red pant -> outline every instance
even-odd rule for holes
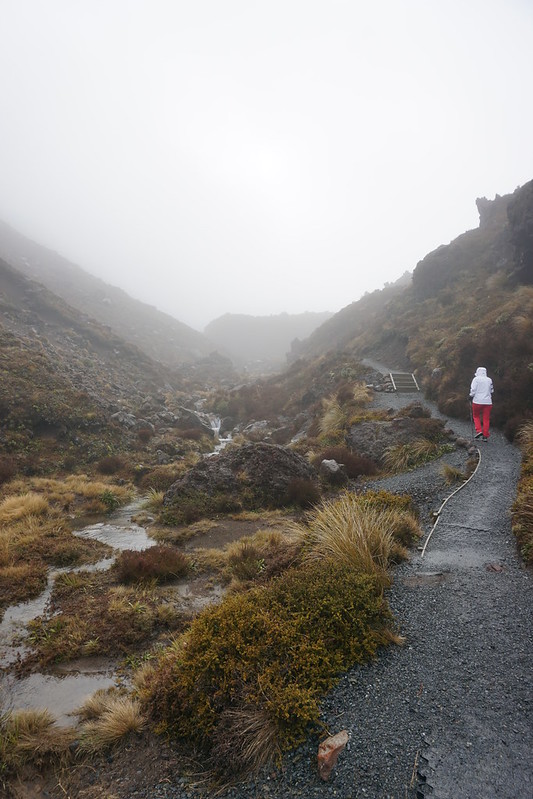
[[[490,416],[492,405],[472,403],[472,407],[473,417],[476,433],[482,432],[483,436],[487,438],[489,437],[489,432]]]

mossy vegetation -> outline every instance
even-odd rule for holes
[[[0,609],[10,603],[24,601],[36,596],[45,586],[47,572],[50,567],[78,566],[96,561],[108,551],[107,547],[99,542],[75,537],[65,511],[75,512],[79,515],[107,513],[119,504],[126,502],[132,493],[132,487],[98,480],[92,481],[85,475],[75,475],[63,480],[48,478],[20,478],[4,484],[0,506]]]
[[[533,422],[527,422],[520,430],[517,437],[523,456],[520,479],[518,485],[517,496],[512,509],[512,527],[522,556],[529,565],[533,564]]]
[[[264,588],[229,596],[219,605],[203,612],[184,635],[162,655],[145,688],[144,700],[161,730],[193,742],[208,752],[211,767],[226,775],[254,769],[302,740],[311,724],[318,723],[318,699],[333,683],[339,673],[355,663],[361,663],[375,656],[379,646],[393,640],[388,628],[392,621],[376,580],[371,576],[358,574],[349,566],[326,559],[288,570]],[[241,725],[244,715],[248,720],[247,726]]]

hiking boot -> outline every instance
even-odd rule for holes
[[[482,431],[478,432],[474,435],[474,439],[478,439],[482,437]]]

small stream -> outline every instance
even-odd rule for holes
[[[75,720],[70,714],[99,688],[107,688],[116,684],[116,663],[102,658],[85,658],[73,663],[59,665],[51,675],[35,673],[19,679],[7,671],[0,672],[0,713],[17,709],[48,708],[61,725],[74,724]],[[93,571],[109,569],[116,558],[110,555],[94,564],[73,568],[52,569],[48,572],[46,589],[36,598],[7,608],[0,624],[0,669],[8,669],[29,651],[25,643],[27,624],[33,619],[46,613],[55,580],[59,575],[68,572]],[[157,543],[146,534],[145,528],[135,523],[132,518],[142,507],[145,498],[139,498],[115,512],[104,522],[90,524],[72,531],[75,536],[99,540],[117,551],[128,549],[141,551]]]
[[[94,564],[73,568],[50,569],[47,576],[47,585],[41,594],[32,600],[8,607],[0,624],[0,713],[17,709],[48,708],[61,725],[75,724],[75,718],[70,714],[98,689],[110,687],[117,684],[116,663],[103,658],[93,657],[57,666],[52,674],[34,673],[22,678],[16,678],[8,669],[28,653],[26,626],[29,622],[39,616],[46,614],[55,580],[59,575],[68,572],[107,570],[114,564],[115,556],[111,555]],[[139,497],[116,511],[104,521],[83,524],[83,520],[76,520],[77,528],[72,530],[73,535],[102,542],[117,552],[128,550],[141,551],[155,545],[155,541],[147,535],[145,528],[136,523],[133,519],[142,508],[145,498]],[[196,596],[189,585],[177,585],[177,593],[192,607],[198,609],[210,601],[216,601],[220,598],[222,589],[218,586],[203,589],[202,596]],[[210,423],[215,433],[216,443],[213,450],[206,457],[218,454],[232,439],[231,434],[227,437],[219,438],[220,420],[216,417],[210,417]]]

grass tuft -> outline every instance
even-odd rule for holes
[[[447,484],[450,485],[461,482],[465,480],[465,476],[462,470],[457,467],[454,467],[448,464],[444,464],[442,468],[442,472]]]
[[[116,562],[119,578],[123,583],[130,583],[151,580],[162,582],[174,580],[185,575],[189,568],[189,563],[186,555],[170,546],[157,545],[142,551],[124,550],[120,554]]]
[[[414,441],[397,445],[387,448],[384,455],[384,464],[387,469],[393,473],[405,471],[428,461],[436,456],[441,450],[437,442],[431,441],[427,439],[417,439]]]
[[[334,500],[325,501],[316,509],[308,515],[305,525],[296,525],[304,542],[309,558],[332,558],[348,565],[357,572],[375,576],[383,586],[389,583],[388,571],[390,564],[406,557],[404,546],[395,537],[394,530],[404,530],[406,523],[410,529],[418,529],[417,520],[402,510],[362,504],[355,493],[345,492]]]
[[[4,499],[0,504],[0,524],[11,524],[22,519],[28,519],[28,517],[38,517],[46,515],[49,510],[49,504],[46,498],[38,494],[32,492],[28,492],[17,496],[10,496]]]
[[[141,733],[145,726],[146,718],[137,699],[110,695],[109,697],[100,696],[87,708],[87,703],[80,709],[88,720],[82,724],[79,739],[79,747],[80,751],[92,754],[115,746],[132,733]],[[88,712],[93,715],[87,716]]]

